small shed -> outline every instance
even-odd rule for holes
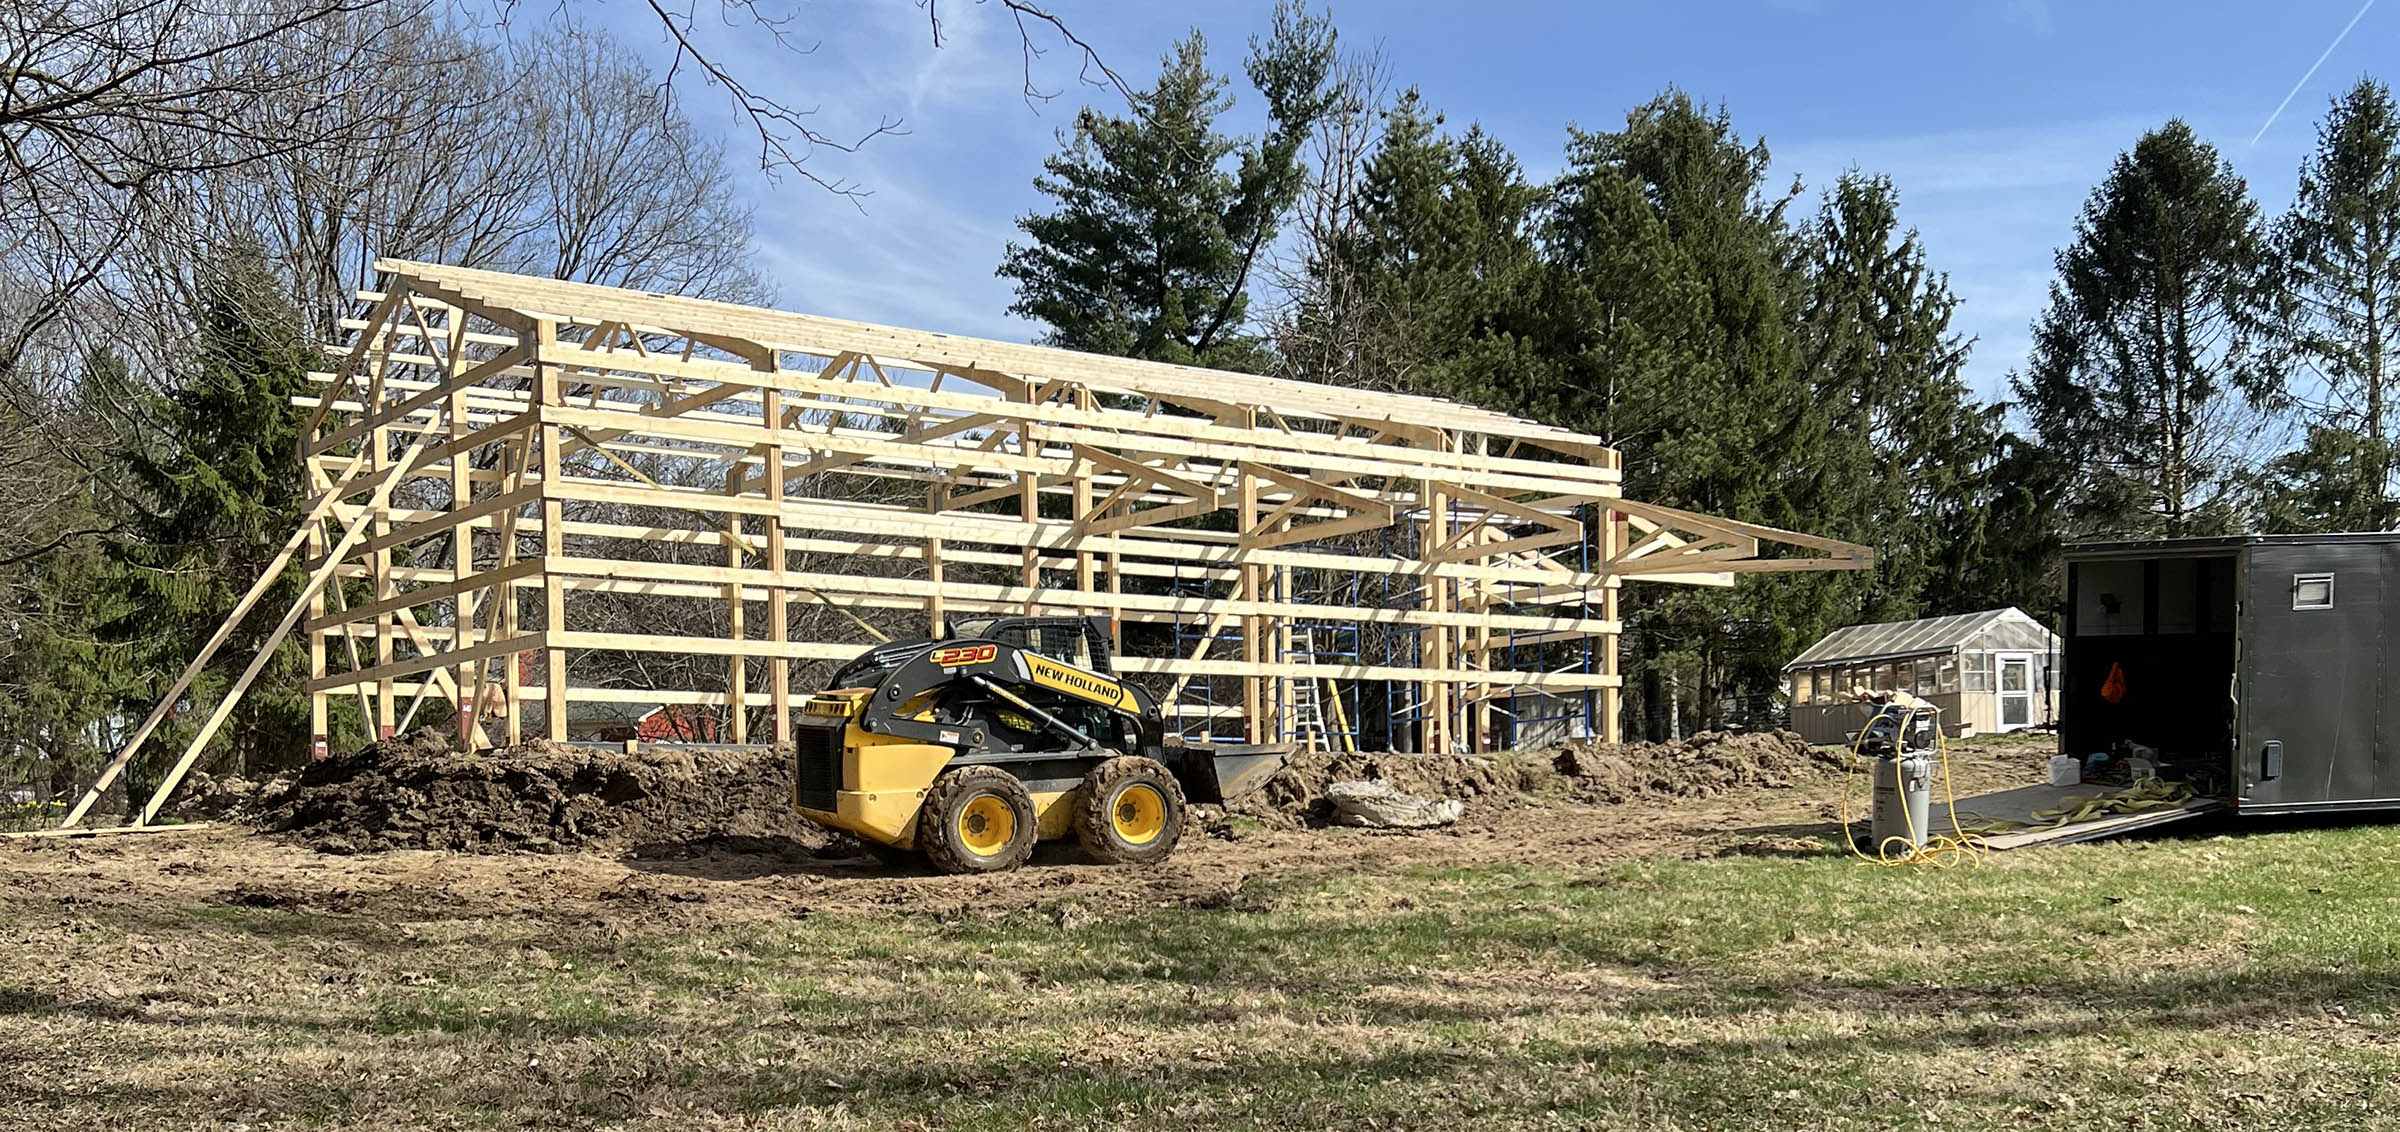
[[[2053,721],[2056,715],[2055,684],[2050,673],[2059,649],[2059,637],[2019,608],[2007,608],[1909,621],[1860,625],[1834,630],[1784,666],[1794,730],[1813,743],[1839,743],[1866,720],[1867,709],[1847,695],[1853,692],[1908,692],[1939,707],[1944,724],[1955,733],[2007,732]]]
[[[647,743],[670,742],[715,742],[720,739],[715,717],[693,706],[581,701],[569,703],[567,719],[570,742],[616,743],[634,740]]]

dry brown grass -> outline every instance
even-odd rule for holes
[[[889,876],[862,862],[793,868],[740,854],[627,861],[593,858],[323,857],[260,837],[221,834],[0,848],[0,1125],[57,1127],[1206,1128],[2347,1128],[2388,1126],[2400,1033],[2400,911],[2389,898],[2400,831],[2378,825],[2164,839],[2021,854],[1953,873],[1866,869],[1840,856],[1710,856],[1767,827],[1806,837],[1831,783],[1801,794],[1665,810],[1530,810],[1441,837],[1282,832],[1193,845],[1166,869],[1141,874],[1051,863],[1001,882]]]

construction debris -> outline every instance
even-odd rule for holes
[[[1714,797],[1734,790],[1787,787],[1844,768],[1843,753],[1812,747],[1791,732],[1741,733],[1711,732],[1668,743],[1602,744],[1582,740],[1550,751],[1483,755],[1304,752],[1296,755],[1257,796],[1229,810],[1280,826],[1336,823],[1335,785],[1353,782],[1383,782],[1402,795],[1458,801],[1463,813],[1487,806],[1516,804],[1529,797],[1550,796],[1579,802],[1613,804],[1641,799]]]
[[[1458,799],[1427,799],[1401,793],[1387,782],[1375,779],[1332,783],[1326,790],[1326,798],[1333,808],[1332,821],[1339,825],[1387,829],[1420,829],[1451,825],[1464,815],[1467,803]]]

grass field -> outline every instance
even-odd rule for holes
[[[540,915],[387,915],[345,905],[339,873],[299,908],[233,895],[77,905],[70,897],[0,904],[0,1123],[11,1125],[921,1128],[2352,1128],[2390,1126],[2400,1043],[2400,828],[2374,825],[2082,846],[2001,857],[1975,870],[1874,869],[1837,856],[1624,862],[1576,868],[1411,863],[1384,870],[1292,873],[1208,896],[1094,910],[1071,899],[801,910],[778,918],[699,923],[656,901],[561,901]]]

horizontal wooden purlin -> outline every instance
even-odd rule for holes
[[[1514,634],[1504,637],[1495,637],[1487,641],[1469,641],[1461,646],[1464,651],[1472,653],[1503,651],[1513,648],[1536,646],[1564,641],[1583,641],[1593,639],[1591,634],[1572,632],[1541,632],[1528,634]]]
[[[1875,565],[1873,561],[1854,558],[1750,558],[1724,563],[1710,564],[1701,572],[1716,573],[1751,574],[1872,570]],[[1627,581],[1651,581],[1672,571],[1661,571],[1657,574],[1627,571]]]
[[[1407,666],[1194,660],[1170,657],[1114,657],[1112,667],[1129,674],[1180,674],[1186,672],[1204,676],[1271,676],[1343,680],[1387,680],[1520,688],[1535,687],[1586,689],[1620,686],[1619,677],[1592,673],[1466,669],[1430,670]],[[667,654],[731,655],[810,660],[850,660],[865,649],[857,643],[745,640],[711,637],[569,631],[539,635],[541,647]],[[377,679],[379,668],[340,677],[354,683]]]
[[[539,502],[542,496],[540,484],[534,483],[513,491],[481,499],[462,509],[434,512],[431,517],[396,528],[387,534],[364,540],[354,553],[362,556],[379,552],[387,548],[409,545],[482,519]]]
[[[515,335],[501,335],[469,330],[464,332],[463,340],[472,345],[515,347],[522,340]],[[438,300],[417,296],[412,304],[424,310],[447,314],[457,310]],[[374,329],[365,320],[346,317],[338,320],[338,325],[342,330],[354,332],[367,332]],[[369,290],[356,293],[355,298],[364,303],[372,304],[381,301],[382,293]],[[413,336],[415,327],[408,325],[408,330]]]
[[[707,466],[756,464],[761,461],[756,456],[737,456],[721,451],[701,451],[610,440],[603,443],[605,448],[618,453],[689,459]],[[863,463],[840,469],[838,474],[930,484],[944,482],[948,477],[927,473],[868,466]],[[985,498],[953,497],[943,511],[960,510],[979,502],[1019,498],[1023,489],[1012,482],[978,494]],[[414,468],[407,476],[412,479],[448,481],[451,473],[447,462]],[[466,475],[474,483],[502,482],[513,478],[506,470],[469,468]],[[1293,514],[1314,518],[1338,518],[1341,513],[1326,507],[1305,507]],[[1070,485],[1045,485],[1038,490],[1044,495],[1057,498],[1070,497],[1074,490]],[[316,466],[337,468],[348,458],[339,456],[311,457]],[[1107,489],[1122,481],[1114,476],[1094,476],[1092,481],[1095,489]],[[1173,502],[1165,493],[1149,493],[1138,497],[1144,503]],[[562,447],[563,458],[588,449],[576,441]],[[752,475],[743,494],[757,495],[758,476]],[[1262,496],[1262,502],[1273,503],[1280,497],[1270,494]],[[393,508],[392,515],[402,517],[404,509]],[[427,512],[418,517],[429,517],[435,513]],[[605,468],[589,469],[605,472]]]
[[[758,569],[565,557],[541,559],[550,571],[558,574],[674,582],[703,582],[762,587],[777,584],[829,592],[923,597],[938,594],[955,599],[976,599],[998,604],[1049,603],[1092,609],[1144,610],[1187,617],[1215,611],[1245,616],[1265,616],[1470,629],[1606,633],[1618,631],[1616,622],[1506,614],[1363,607],[1356,605],[1244,600],[1054,589],[794,571],[778,572]]]
[[[309,681],[306,689],[311,692],[348,687],[361,683],[379,682],[385,678],[412,675],[448,666],[453,667],[508,654],[541,648],[544,634],[532,632],[501,640],[489,641],[461,650],[449,650],[429,655],[402,659],[351,672],[335,673]]]
[[[570,685],[569,692],[573,700],[580,702],[640,705],[677,704],[707,706],[726,706],[731,698],[723,691],[588,687]],[[519,682],[519,700],[537,702],[547,697],[547,685],[540,682]],[[412,681],[394,681],[395,692],[404,697],[414,697],[425,685]],[[487,680],[483,689],[486,697],[505,695],[505,684],[497,680]],[[762,693],[753,690],[745,695],[753,704]],[[441,698],[439,690],[425,693],[430,697]],[[348,690],[346,686],[332,691]]]
[[[722,637],[695,637],[575,631],[544,633],[546,647],[577,649],[600,649],[634,652],[738,656],[808,660],[850,660],[866,648],[865,643],[829,643],[800,641],[734,640]]]
[[[740,450],[762,444],[869,455],[938,467],[948,449],[941,445],[911,446],[889,437],[880,440],[841,432],[767,428],[763,423],[739,424],[720,423],[698,415],[658,418],[568,406],[544,406],[539,409],[542,423],[621,431],[623,435],[641,435],[716,443]],[[996,451],[975,453],[972,464],[1021,472],[1064,474],[1072,464],[1067,459],[1034,457]]]
[[[717,548],[722,546],[722,531],[714,527],[674,528],[640,526],[584,520],[568,520],[561,528],[568,537],[589,536],[651,543],[662,542]],[[804,536],[788,536],[786,552],[918,565],[924,553],[921,539],[910,542],[875,543]],[[1151,577],[1184,582],[1229,582],[1238,577],[1239,567],[1208,567],[1123,559],[1114,569],[1126,577]],[[949,548],[943,552],[946,562],[1018,568],[1024,564],[1023,552],[1000,553]],[[402,566],[392,568],[392,578],[404,584],[449,581],[453,575],[447,570]],[[1071,550],[1037,551],[1046,568],[1066,570],[1077,557]],[[538,533],[544,528],[541,519],[528,516],[516,520],[521,537]],[[337,577],[368,577],[367,568],[362,562],[340,566]],[[438,511],[413,512],[393,509],[393,518],[436,518],[447,513]],[[488,518],[466,524],[479,529],[492,529],[499,524]]]
[[[826,431],[806,431],[785,438],[788,460],[809,460],[813,451],[842,451],[841,438],[852,437],[887,446],[880,455],[859,455],[861,461],[893,461],[913,470],[980,462],[987,449],[924,444],[925,454],[887,448],[897,440],[889,434],[863,429],[835,429]],[[669,447],[614,439],[641,431],[620,420],[600,433],[612,448],[699,460],[721,459],[755,462],[749,447],[721,440],[700,441],[717,448]],[[748,429],[761,429],[760,418],[692,411],[682,414],[696,420]],[[1602,504],[1616,496],[1612,487],[1591,494],[1559,496],[1547,503],[1562,510],[1578,504]],[[1012,484],[953,500],[950,506],[961,508],[1014,493],[1018,489]],[[1419,500],[1415,492],[1392,486],[1380,493],[1384,500],[1398,507],[1412,506]],[[579,407],[587,411],[620,412],[639,417],[635,403],[603,402]],[[876,473],[925,480],[938,478],[926,472],[887,468]],[[1188,474],[1222,476],[1228,469],[1223,462],[1212,462],[1204,467],[1188,470]],[[1055,462],[1073,458],[1063,445],[1059,452],[1041,454],[1056,467],[1066,466]],[[1113,434],[1100,434],[1113,443],[1147,443],[1147,439]],[[1223,454],[1213,446],[1193,446],[1198,454],[1212,459]],[[1418,482],[1406,476],[1383,475],[1395,485]],[[514,404],[530,404],[530,393],[515,393]],[[802,469],[787,462],[787,476],[796,476]],[[1457,517],[1470,518],[1479,512],[1460,508]],[[755,475],[745,484],[744,491],[757,489]],[[952,459],[930,454],[956,453]],[[1183,475],[1186,469],[1169,469]],[[1044,492],[1064,490],[1053,486]],[[1592,491],[1588,484],[1578,490]]]
[[[841,505],[789,499],[781,506],[757,497],[729,498],[696,491],[678,491],[664,495],[630,485],[567,478],[549,489],[551,498],[752,515],[780,515],[787,529],[806,531],[843,529],[858,533],[917,539],[929,537],[986,545],[1074,552],[1107,553],[1232,565],[1293,566],[1403,576],[1505,581],[1539,584],[1573,583],[1598,587],[1607,576],[1598,574],[1562,574],[1525,568],[1486,567],[1468,563],[1423,563],[1414,560],[1300,551],[1270,550],[1243,552],[1231,545],[1108,536],[1077,538],[1068,520],[1023,521],[982,514],[944,513],[937,517],[922,512],[855,504]],[[1176,531],[1176,536],[1215,535],[1219,540],[1236,537],[1224,532]]]
[[[768,376],[730,363],[688,362],[656,356],[640,357],[619,352],[607,355],[616,369],[735,384],[757,389],[774,388],[789,393],[880,402],[921,410],[938,410],[1044,423],[1043,435],[1055,441],[1110,444],[1131,433],[1150,441],[1176,441],[1157,451],[1212,456],[1228,444],[1269,451],[1369,462],[1372,466],[1334,465],[1324,469],[1370,475],[1423,475],[1428,468],[1480,477],[1492,473],[1536,478],[1566,485],[1558,490],[1568,493],[1587,492],[1592,484],[1617,484],[1622,475],[1605,466],[1485,456],[1378,444],[1324,434],[1221,425],[1197,418],[1149,415],[1127,410],[1001,400],[988,396],[934,392],[918,386],[870,384],[786,370]],[[592,366],[591,352],[563,345],[543,359],[575,359],[571,364]]]
[[[1487,578],[1504,593],[1507,583],[1523,587],[1494,603],[1537,605],[1584,597],[1597,598],[1606,576],[1516,567],[1460,565],[1431,566],[1400,559],[1279,551],[1207,553],[1207,548],[1176,543],[1160,544],[1127,539],[1057,540],[1030,548],[1063,567],[1079,553],[1116,553],[1126,556],[1117,569],[1123,574],[1185,581],[1229,581],[1237,575],[1239,562],[1406,576],[1427,575],[1472,580]],[[837,525],[885,534],[900,541],[877,543],[795,536],[790,541],[791,551],[912,561],[921,557],[923,541],[933,534],[928,515],[895,508],[874,513],[896,517],[886,532],[864,530],[858,515],[829,515],[822,523],[786,519],[787,528],[797,531],[825,530]],[[572,520],[564,526],[566,534],[718,546],[722,538],[714,526],[673,528]],[[947,551],[957,561],[999,566],[1021,565],[1024,543],[997,534],[986,544],[1020,547],[1010,552]],[[449,512],[392,509],[394,519],[439,519]],[[521,536],[539,532],[544,526],[539,518],[523,517],[516,521]],[[498,520],[486,516],[463,524],[480,530],[498,526]],[[688,508],[651,498],[638,505],[682,511]],[[1729,578],[1694,581],[1690,584],[1731,584]],[[1179,557],[1182,561],[1150,562],[1152,556]],[[695,494],[675,499],[707,500],[710,496]],[[999,522],[1021,528],[1019,521],[1000,517]],[[1559,584],[1580,577],[1582,585]],[[582,498],[581,492],[569,491],[567,498]],[[750,509],[758,514],[769,510],[763,505]],[[1055,526],[1064,520],[1044,520]]]
[[[494,396],[471,392],[465,398],[467,410],[463,419],[471,424],[491,424],[523,412],[528,403],[525,399]],[[290,400],[295,407],[312,409],[321,404],[331,405],[334,414],[346,417],[362,417],[369,407],[365,402],[336,398],[329,400],[307,395],[295,395]],[[422,422],[440,417],[444,414],[430,406],[403,414],[395,420],[401,428],[421,426]]]
[[[1316,664],[1204,660],[1181,658],[1124,657],[1113,662],[1119,671],[1137,674],[1190,674],[1206,676],[1260,676],[1347,680],[1386,680],[1449,685],[1489,685],[1517,688],[1541,687],[1575,689],[1620,687],[1620,677],[1602,674],[1504,670],[1432,669],[1408,666]]]
[[[538,557],[470,576],[466,580],[437,583],[308,620],[307,626],[311,631],[357,621],[452,598],[500,583],[536,576],[543,570],[543,562]]]

